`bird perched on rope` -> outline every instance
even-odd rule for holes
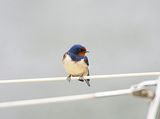
[[[89,64],[88,59],[86,55],[87,51],[88,52],[84,46],[77,44],[75,45],[74,45],[68,50],[69,51],[65,53],[63,57],[63,64],[65,69],[68,75],[67,78],[68,81],[72,80],[71,79],[71,77],[79,77],[79,79],[78,80],[83,82],[84,80],[88,86],[90,86],[90,82],[89,84],[90,79],[86,79],[82,76],[89,76],[89,70],[88,68]]]

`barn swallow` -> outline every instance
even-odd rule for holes
[[[66,71],[68,75],[67,78],[67,79],[70,83],[71,77],[79,77],[79,79],[78,80],[83,82],[84,80],[88,86],[90,86],[90,82],[89,84],[90,79],[85,79],[84,76],[89,76],[89,70],[88,68],[89,64],[88,59],[86,55],[87,51],[88,52],[84,46],[78,44],[74,45],[63,55],[63,64]]]

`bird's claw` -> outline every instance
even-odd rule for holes
[[[84,80],[89,87],[90,85],[89,81],[91,81],[89,79],[85,79],[83,76],[79,76],[81,77],[77,80],[84,82]]]
[[[84,80],[82,79],[78,79],[79,81],[84,82]]]

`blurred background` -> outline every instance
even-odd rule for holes
[[[90,64],[90,75],[141,72],[145,72],[160,71],[160,32],[159,34],[160,28],[160,1],[156,0],[13,0],[0,0],[0,80],[14,79],[51,77],[66,76],[61,60],[64,53],[74,44],[83,44],[90,52],[88,56]],[[77,101],[72,102],[21,107],[0,109],[0,119],[65,119],[107,119],[145,119],[149,105],[149,100],[139,98],[131,96],[121,96],[117,97],[113,97],[100,99]],[[69,83],[66,81],[35,83],[17,84],[6,84],[0,85],[0,102],[5,101],[29,99],[43,98],[87,93],[101,91],[114,90],[119,89],[128,88],[132,85],[140,82],[146,80],[156,79],[158,77],[143,77],[139,78],[126,78],[104,79],[91,80],[91,87],[89,87],[84,83],[77,81],[72,81]]]

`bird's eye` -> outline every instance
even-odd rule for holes
[[[81,47],[80,52],[85,52],[87,50],[83,48],[82,49]]]

